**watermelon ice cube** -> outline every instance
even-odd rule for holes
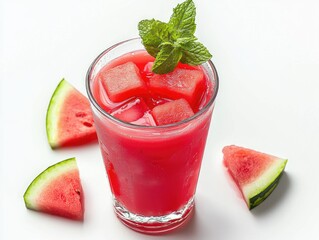
[[[57,163],[51,166],[38,175],[31,183],[25,192],[23,197],[27,208],[33,210],[59,216],[82,221],[84,214],[84,209],[83,192],[79,172],[75,158],[70,158]]]
[[[223,148],[224,160],[224,164],[233,179],[239,188],[246,202],[247,206],[251,209],[257,206],[267,198],[277,186],[286,165],[288,159],[284,159],[264,153],[249,149],[232,145]]]
[[[129,62],[122,64],[110,69],[105,70],[100,73],[100,80],[104,88],[110,99],[114,102],[119,102],[130,98],[134,96],[139,96],[147,93],[146,86],[140,74],[137,66],[132,62]]]
[[[150,91],[158,95],[172,99],[178,99],[182,98],[186,99],[193,108],[195,108],[203,94],[203,90],[205,87],[205,81],[203,72],[199,70],[192,69],[188,69],[176,68],[173,72],[166,74],[158,75],[160,74],[154,74],[149,81]]]
[[[142,98],[136,98],[132,100],[127,102],[121,106],[111,111],[111,115],[123,121],[134,124],[148,126],[154,126],[156,125],[154,120],[151,114],[150,115],[150,110]]]
[[[178,122],[188,118],[194,115],[194,113],[188,102],[185,99],[181,98],[183,99],[174,100],[157,106],[153,108],[152,113],[153,116],[158,126],[159,125],[164,125]]]
[[[95,98],[98,102],[100,106],[102,106],[103,109],[109,113],[110,111],[111,110],[117,108],[122,105],[126,102],[130,100],[131,99],[127,100],[127,99],[123,101],[119,102],[115,102],[111,101],[103,86],[101,81],[98,81],[96,85],[94,90],[97,97]]]

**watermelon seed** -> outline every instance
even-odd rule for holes
[[[66,198],[64,194],[62,192],[60,195],[60,199],[64,202],[66,202]]]
[[[87,127],[92,127],[93,125],[91,123],[87,122],[83,122],[83,125]]]
[[[84,117],[88,115],[84,112],[77,112],[75,116],[78,117]]]

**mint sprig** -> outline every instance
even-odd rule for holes
[[[195,32],[196,28],[195,20],[196,14],[196,9],[194,4],[192,0],[190,0],[177,5],[173,10],[173,12],[172,16],[171,16],[168,24],[171,25],[174,30],[178,33],[178,37],[192,37]]]
[[[168,23],[163,22],[153,19],[140,21],[138,25],[139,34],[146,49],[149,54],[156,58],[152,68],[153,73],[164,74],[173,71],[177,65],[179,61],[191,65],[199,65],[209,60],[212,56],[208,50],[204,45],[197,41],[197,39],[194,35],[196,28],[195,20],[196,10],[193,0],[187,0],[182,3],[177,5],[173,10],[173,13]]]

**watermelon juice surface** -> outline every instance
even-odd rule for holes
[[[122,130],[121,132],[110,130],[114,128],[103,127],[103,122],[96,124],[100,135],[100,142],[102,146],[102,152],[108,176],[115,198],[127,208],[136,214],[145,215],[166,215],[185,205],[194,195],[206,138],[210,118],[208,118],[195,128],[182,134],[175,134],[174,136],[166,137],[166,131],[162,130],[163,137],[145,138],[142,133],[133,139],[129,131]],[[131,118],[131,123],[148,126],[156,126],[155,121],[150,113],[151,109],[170,100],[157,95],[133,98],[133,100],[125,100],[119,103],[112,102],[108,97],[101,83],[102,73],[113,67],[129,62],[135,63],[138,67],[144,81],[148,82],[149,78],[152,74],[148,67],[154,59],[145,51],[141,51],[127,54],[117,59],[104,67],[101,71],[99,76],[95,81],[93,87],[93,93],[96,99],[106,112],[112,113],[122,111],[118,116],[124,120]],[[135,107],[143,101],[143,107]],[[184,68],[191,69],[192,67],[183,65]],[[202,86],[205,89],[209,86]],[[204,83],[209,84],[206,80]],[[198,105],[196,109],[198,112]]]
[[[109,54],[107,49],[90,68],[88,75],[88,91],[92,106],[93,113],[101,150],[114,200],[114,207],[117,215],[123,223],[136,230],[144,232],[162,232],[175,228],[183,223],[191,213],[194,205],[194,198],[213,107],[213,101],[217,91],[217,75],[211,75],[202,67],[193,67],[181,64],[177,68],[200,71],[203,75],[203,80],[197,88],[200,93],[190,105],[195,115],[182,121],[162,125],[153,115],[154,107],[179,99],[181,95],[175,95],[170,98],[168,94],[149,89],[151,79],[154,75],[150,70],[154,59],[144,50],[133,51],[129,53],[121,54],[107,61],[102,57]],[[145,83],[147,91],[137,92],[135,96],[122,99],[116,102],[111,100],[103,83],[104,74],[113,68],[125,64],[124,73],[131,63],[135,64],[141,77]],[[127,45],[132,43],[128,41],[121,44]]]

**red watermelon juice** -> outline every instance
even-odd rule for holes
[[[114,201],[114,208],[117,215],[124,224],[138,231],[151,233],[164,232],[175,228],[182,224],[190,215],[194,206],[194,197],[215,99],[218,87],[218,78],[214,67],[211,62],[197,67],[179,64],[176,71],[170,75],[157,75],[152,73],[150,69],[154,60],[143,48],[139,39],[132,39],[118,44],[104,51],[92,64],[87,74],[87,88],[92,107],[93,114],[101,150]],[[133,85],[133,89],[118,90],[118,85],[123,83],[129,85]],[[193,90],[183,89],[183,84],[191,84]],[[188,78],[197,84],[186,83]],[[178,81],[177,85],[171,81]]]

